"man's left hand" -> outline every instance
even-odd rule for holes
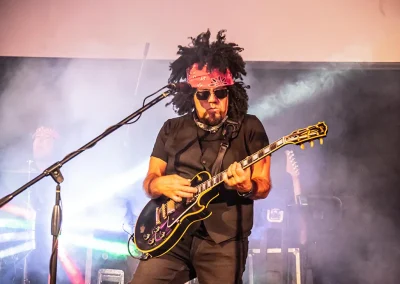
[[[234,189],[241,193],[245,193],[250,191],[252,188],[251,176],[251,172],[250,167],[243,169],[240,163],[234,162],[235,163],[231,164],[226,172],[223,176],[223,179],[225,184],[228,189]]]

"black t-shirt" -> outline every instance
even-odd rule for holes
[[[177,174],[185,178],[190,179],[199,172],[206,170],[210,172],[218,153],[222,139],[222,127],[215,133],[210,133],[199,128],[195,123],[191,114],[167,120],[159,132],[151,156],[161,159],[167,163],[166,175]],[[235,190],[226,189],[223,184],[218,185],[219,196],[207,207],[214,213],[204,221],[207,230],[211,237],[217,242],[239,236],[244,237],[249,235],[253,224],[253,202],[251,199],[240,197]],[[234,161],[239,161],[256,152],[269,144],[268,138],[264,128],[260,120],[255,115],[245,115],[241,127],[232,140],[223,160],[221,171],[227,169]]]
[[[207,168],[211,169],[213,163],[217,155],[222,138],[222,127],[215,133],[210,133],[199,128],[192,119],[192,114],[167,120],[159,131],[151,156],[156,157],[168,163],[174,162],[174,170],[165,174],[192,173],[192,176],[183,175],[186,178],[190,178],[196,174],[199,169],[194,169],[188,165],[185,165],[182,161],[176,161],[174,155],[181,155],[188,149],[177,149],[176,143],[166,143],[170,140],[176,138],[176,134],[171,132],[185,132],[187,133],[179,136],[185,139],[189,138],[191,144],[185,145],[188,148],[199,142],[202,151],[197,153],[204,157],[206,151],[210,151],[213,153],[207,154],[209,161],[201,160],[202,164]],[[246,148],[247,155],[254,153],[269,144],[269,139],[261,122],[255,115],[246,115],[241,128],[240,132],[244,132],[244,139],[238,143],[243,143]],[[228,152],[233,151],[234,144],[232,143],[226,154],[223,165],[224,169],[235,161],[229,158],[229,164],[227,165]],[[239,161],[246,156],[233,155],[239,159],[234,160]],[[193,159],[198,159],[201,157],[193,157]],[[177,164],[177,162],[182,162]]]

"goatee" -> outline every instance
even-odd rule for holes
[[[203,123],[210,126],[214,126],[220,124],[222,121],[223,120],[221,116],[219,115],[208,115],[204,118],[199,120]]]

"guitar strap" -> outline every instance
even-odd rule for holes
[[[221,142],[218,154],[212,168],[211,173],[213,175],[215,175],[220,172],[222,164],[223,159],[228,148],[229,148],[231,139],[236,137],[238,134],[241,124],[241,119],[238,121],[227,119],[224,126],[223,133],[222,131],[223,138],[222,142]]]

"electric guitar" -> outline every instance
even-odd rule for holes
[[[146,259],[163,255],[173,248],[183,236],[192,223],[207,219],[212,213],[207,208],[210,202],[219,195],[218,191],[215,187],[222,182],[226,170],[212,176],[206,171],[200,172],[193,177],[191,181],[191,186],[196,188],[197,192],[192,198],[184,199],[178,203],[170,199],[163,196],[149,201],[140,213],[135,226],[134,235],[134,242],[138,250],[143,254],[142,259]],[[242,168],[245,169],[286,145],[292,144],[304,146],[304,142],[310,142],[312,147],[315,140],[319,139],[321,144],[323,143],[322,138],[326,137],[328,128],[324,121],[319,123],[300,129],[294,131],[288,135],[283,137],[240,161]]]

